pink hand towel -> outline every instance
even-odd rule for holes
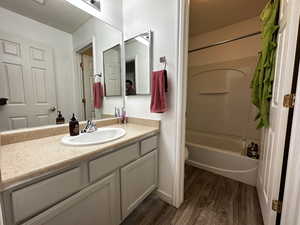
[[[167,90],[167,72],[166,70],[162,70],[162,71],[153,72],[152,75],[152,81],[151,100],[151,112],[154,113],[163,113],[167,111],[167,109],[168,111],[166,94]]]
[[[102,107],[103,103],[103,88],[101,82],[98,82],[93,84],[93,91],[94,103],[94,107],[100,109]]]

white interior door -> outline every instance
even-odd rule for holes
[[[277,213],[272,210],[272,201],[278,199],[279,194],[283,157],[288,115],[288,108],[283,107],[283,99],[285,95],[290,93],[292,81],[295,56],[296,41],[297,37],[291,30],[294,29],[289,21],[292,19],[290,13],[291,6],[289,5],[287,0],[281,1],[280,28],[278,39],[278,47],[277,54],[276,69],[270,113],[270,126],[268,129],[264,129],[263,134],[261,150],[261,155],[259,163],[259,167],[257,187],[260,202],[265,225],[275,225]]]
[[[26,40],[22,38],[7,34],[0,33],[0,97],[4,97],[8,98],[8,104],[0,107],[0,130],[7,130],[46,125],[51,124],[55,124],[55,120],[56,114],[54,109],[49,109],[56,106],[55,76],[53,66],[53,57],[51,49],[35,42]]]
[[[104,52],[104,65],[105,91],[106,96],[120,96],[122,95],[121,90],[121,67],[120,50],[119,46],[113,48],[108,51]]]
[[[93,98],[93,92],[92,88],[94,81],[93,62],[93,57],[88,55],[82,55],[83,67],[84,88],[85,101],[86,119],[89,120],[93,119],[94,117],[95,109],[94,111]]]

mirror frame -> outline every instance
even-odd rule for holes
[[[139,34],[125,40],[124,41],[124,61],[125,67],[124,76],[125,96],[126,97],[143,96],[150,96],[151,94],[151,88],[152,86],[151,77],[153,70],[153,31],[149,30],[149,31],[142,33]],[[127,95],[126,94],[126,42],[130,41],[140,36],[144,36],[147,35],[149,36],[149,44],[150,42],[149,50],[149,54],[148,52],[149,58],[149,69],[148,67],[149,75],[149,85],[150,85],[149,89],[149,93],[145,94]]]

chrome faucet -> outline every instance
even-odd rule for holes
[[[82,131],[82,133],[91,133],[96,131],[97,129],[96,124],[90,120],[88,120],[86,126]]]

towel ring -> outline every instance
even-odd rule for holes
[[[164,70],[166,70],[167,62],[166,57],[164,56],[162,57],[160,57],[160,63],[164,63]]]

